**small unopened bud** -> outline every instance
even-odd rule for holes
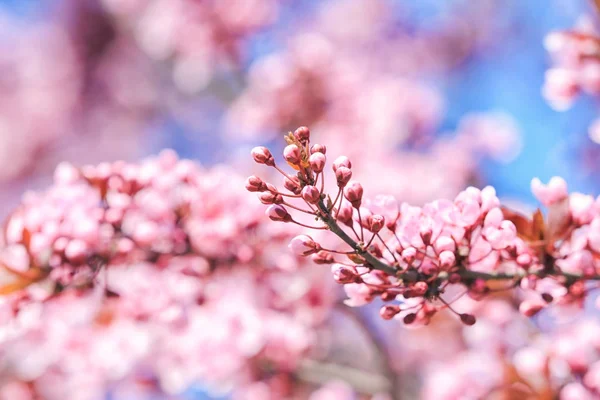
[[[312,261],[317,264],[331,264],[335,262],[333,255],[329,252],[322,250],[313,255],[312,257]]]
[[[310,129],[304,126],[301,126],[294,131],[294,137],[299,141],[303,143],[309,140],[310,138]]]
[[[528,317],[531,317],[535,315],[543,309],[544,309],[544,304],[531,302],[532,301],[523,301],[519,306],[519,311],[524,315]]]
[[[326,162],[326,156],[322,153],[318,152],[313,154],[309,157],[309,161],[311,169],[315,172],[318,173],[322,172],[325,166]]]
[[[475,324],[476,322],[476,318],[472,314],[462,313],[460,316],[461,322],[466,325],[471,326]]]
[[[363,191],[362,185],[358,181],[353,181],[348,183],[344,190],[344,197],[351,203],[353,207],[358,208],[360,207],[362,201]]]
[[[415,248],[413,247],[408,247],[402,251],[401,257],[409,265],[413,263],[416,257],[417,252]]]
[[[412,287],[413,295],[417,297],[422,296],[426,294],[428,289],[429,288],[427,283],[422,281],[418,282],[416,282]]]
[[[522,254],[521,254],[517,257],[516,262],[521,266],[527,266],[531,264],[532,260],[531,256],[529,254],[525,253],[524,253]]]
[[[387,292],[383,292],[385,293],[382,293],[380,297],[381,297],[382,301],[386,302],[395,300],[397,296],[398,295],[393,293]]]
[[[485,280],[481,279],[482,278],[477,278],[473,283],[469,289],[473,292],[480,293],[484,293],[488,291],[489,290],[486,284]]]
[[[316,253],[321,250],[321,246],[317,243],[310,237],[306,235],[300,235],[293,238],[290,242],[288,246],[291,251],[295,254],[301,256],[307,256]]]
[[[462,279],[459,273],[453,273],[449,275],[448,280],[449,283],[454,284],[461,282]]]
[[[274,193],[270,192],[264,192],[266,193],[261,193],[259,196],[259,200],[264,204],[279,204],[283,203],[283,197],[279,194]]]
[[[301,162],[301,154],[300,150],[297,145],[293,144],[286,146],[283,152],[284,159],[290,164],[295,165],[299,165]]]
[[[353,222],[352,218],[353,216],[353,209],[349,203],[343,203],[340,208],[338,213],[337,214],[337,221],[343,223],[348,226],[352,226]]]
[[[439,268],[429,260],[425,259],[422,263],[419,269],[421,273],[425,274],[426,275],[431,275],[431,276],[435,275],[439,272]]]
[[[303,188],[301,194],[302,197],[307,203],[314,204],[318,203],[321,198],[321,195],[318,189],[314,186],[312,186],[308,185]]]
[[[568,291],[570,295],[577,297],[580,297],[584,295],[586,291],[585,283],[582,281],[577,281],[568,287]]]
[[[334,280],[338,283],[342,284],[359,283],[361,280],[359,275],[354,271],[350,268],[345,266],[338,266],[340,267],[333,266],[333,274]]]
[[[289,191],[297,195],[301,193],[302,188],[298,177],[294,176],[290,176],[292,177],[285,177],[284,180],[284,187]]]
[[[429,245],[431,241],[432,235],[432,231],[430,227],[426,226],[422,226],[420,229],[420,235],[422,240],[425,245]]]
[[[369,247],[369,252],[378,258],[382,258],[383,256],[383,250],[382,246],[378,243],[372,243]]]
[[[439,256],[439,260],[441,268],[444,269],[448,269],[454,266],[456,261],[456,257],[454,253],[452,251],[446,250],[447,251],[442,251]]]
[[[315,144],[311,147],[310,152],[312,154],[319,153],[326,154],[326,146],[324,145],[319,144]]]
[[[267,186],[265,182],[260,178],[255,176],[252,176],[248,177],[245,184],[246,190],[250,191],[251,192],[263,192],[267,190]]]
[[[407,325],[411,324],[416,320],[417,316],[417,314],[415,313],[409,313],[411,314],[407,314],[403,319],[404,324],[408,324]]]
[[[400,307],[396,305],[384,305],[380,310],[380,315],[383,319],[388,320],[389,320],[396,316],[400,311]]]
[[[554,299],[552,295],[548,293],[542,293],[541,296],[543,300],[547,303],[551,303]]]
[[[448,251],[454,252],[456,249],[456,245],[455,241],[451,237],[445,236],[441,236],[434,242],[433,246],[436,252],[441,253],[439,252]]]
[[[337,171],[340,167],[344,167],[350,169],[352,165],[348,157],[344,156],[340,156],[333,162],[332,167],[334,172],[338,172]]]
[[[271,205],[266,209],[266,214],[270,219],[274,221],[289,222],[293,219],[291,216],[286,209],[286,208],[280,205]]]
[[[270,166],[274,166],[274,159],[270,151],[266,147],[260,146],[252,149],[251,154],[255,162],[260,164],[264,164]]]
[[[375,233],[378,233],[385,225],[385,219],[383,216],[379,215],[375,214],[377,215],[372,215],[367,218],[368,226],[369,224],[368,228],[371,232]]]
[[[352,176],[352,172],[349,168],[345,167],[339,167],[335,172],[338,187],[345,187],[346,185],[350,180]]]
[[[69,242],[64,251],[65,255],[69,260],[70,262],[77,263],[85,262],[88,250],[88,245],[85,241],[78,239],[74,239]]]

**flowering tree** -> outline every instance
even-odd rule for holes
[[[548,210],[545,218],[539,209],[529,218],[502,206],[491,186],[480,190],[470,186],[453,200],[438,200],[419,207],[399,203],[392,197],[363,198],[363,186],[352,178],[352,163],[346,156],[340,156],[331,164],[337,189],[329,193],[325,190],[326,145],[310,144],[310,131],[304,126],[287,135],[283,158],[298,173],[290,174],[279,167],[270,151],[262,146],[252,150],[253,161],[276,169],[283,177],[285,192],[255,176],[247,178],[246,189],[259,193],[260,202],[268,205],[267,214],[272,221],[295,224],[318,231],[329,231],[338,237],[338,244],[327,246],[307,235],[300,235],[291,240],[289,247],[297,255],[312,257],[316,264],[330,264],[334,280],[343,285],[348,298],[345,303],[351,306],[362,306],[380,298],[385,304],[379,309],[382,319],[401,318],[406,325],[428,324],[439,311],[446,309],[456,315],[464,325],[475,325],[475,315],[455,308],[454,304],[465,295],[480,300],[498,291],[522,288],[518,309],[529,318],[549,305],[582,307],[589,292],[597,288],[600,228],[598,213],[600,199],[579,193],[568,194],[566,182],[556,176],[545,186],[536,177],[531,184],[533,193]],[[552,393],[551,372],[544,372],[549,359],[542,351],[522,349],[517,355],[527,372],[544,376],[548,380],[542,388],[536,389],[516,373],[514,381],[504,382],[501,373],[491,380],[468,390],[480,396],[501,390]],[[594,369],[587,369],[596,356],[586,356],[581,371],[590,382],[585,385],[569,384],[561,392],[564,398],[593,397],[596,392]],[[466,389],[462,386],[441,389],[435,381],[425,395],[429,398],[453,398]],[[469,381],[471,360],[453,372]],[[317,223],[305,224],[303,214],[311,216]],[[558,355],[572,357],[570,346]],[[502,360],[486,360],[491,369]],[[525,388],[514,387],[514,382],[522,384]]]
[[[564,179],[532,180],[531,189],[545,210],[529,213],[499,198],[487,182],[482,160],[510,161],[520,150],[519,130],[513,118],[498,112],[455,113],[443,90],[461,68],[497,46],[513,29],[501,20],[507,3],[494,0],[444,2],[442,16],[422,23],[410,20],[410,3],[381,0],[330,0],[317,2],[189,0],[59,0],[46,13],[22,19],[0,14],[0,150],[3,205],[24,186],[40,188],[23,195],[17,207],[6,207],[0,249],[0,399],[257,399],[363,400],[495,398],[592,399],[600,397],[600,329],[593,309],[600,245],[599,199],[568,191]],[[557,64],[548,73],[544,94],[556,108],[568,106],[578,92],[597,93],[597,35],[589,22],[568,33],[551,34],[546,43]],[[208,162],[217,142],[215,159],[231,165],[205,167],[167,151],[132,163],[144,152],[178,142],[160,131],[173,125],[197,147],[183,149]],[[281,164],[262,146],[251,151],[258,167],[238,156],[260,141],[276,147],[276,133],[307,124],[287,135]],[[265,165],[271,168],[264,175],[241,179]],[[266,215],[244,186],[268,206]]]

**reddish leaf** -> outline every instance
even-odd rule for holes
[[[31,236],[31,232],[26,228],[23,228],[22,237],[22,242],[24,246],[25,246],[28,250],[30,245],[32,234]]]
[[[517,230],[518,235],[523,239],[528,241],[532,240],[533,233],[532,221],[528,218],[523,215],[505,207],[501,207],[505,219],[511,221],[515,226]]]
[[[532,241],[538,241],[544,239],[545,226],[544,219],[542,212],[538,208],[533,215],[532,226]]]
[[[546,228],[545,237],[548,241],[548,245],[552,246],[555,241],[561,239],[567,233],[571,223],[571,215],[569,211],[569,198],[566,198],[558,203],[551,205],[548,209],[547,227]]]
[[[28,280],[24,279],[20,279],[16,281],[2,286],[0,286],[0,295],[8,295],[23,289],[30,285],[32,282]]]

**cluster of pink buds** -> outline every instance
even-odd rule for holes
[[[575,29],[577,30],[553,32],[546,37],[545,45],[556,65],[547,71],[543,93],[551,105],[558,110],[564,110],[570,107],[576,96],[582,92],[595,95],[600,94],[600,39],[594,29],[587,27]]]
[[[350,307],[364,305],[378,298],[386,303],[379,312],[384,319],[401,318],[406,324],[427,323],[439,310],[448,309],[457,315],[465,325],[474,325],[474,315],[455,311],[450,304],[465,294],[477,300],[496,290],[506,290],[521,286],[528,294],[520,309],[527,315],[532,315],[550,303],[572,303],[583,298],[587,292],[586,281],[598,277],[595,248],[600,242],[595,231],[600,231],[599,201],[589,196],[572,194],[569,201],[564,181],[555,177],[547,187],[537,180],[532,183],[533,191],[549,209],[546,223],[539,210],[531,220],[502,206],[492,186],[481,190],[470,186],[452,200],[437,200],[420,207],[400,204],[391,196],[378,196],[373,199],[363,198],[363,186],[352,178],[352,162],[345,156],[338,157],[332,164],[336,190],[330,194],[325,191],[325,147],[317,144],[311,145],[309,129],[302,127],[286,136],[287,146],[283,152],[284,160],[296,171],[293,175],[280,168],[270,151],[262,146],[252,150],[254,161],[273,168],[283,175],[284,191],[254,176],[247,179],[246,186],[249,191],[258,192],[261,202],[268,204],[267,215],[274,221],[293,223],[312,229],[331,231],[349,247],[327,246],[304,234],[292,239],[289,247],[296,255],[311,256],[317,264],[331,264],[334,279],[344,286]],[[304,215],[321,223],[310,225],[301,220]]]

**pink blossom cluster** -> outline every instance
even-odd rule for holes
[[[546,186],[537,179],[532,180],[532,190],[548,211],[546,221],[539,210],[531,220],[502,206],[492,186],[481,190],[470,186],[452,200],[437,200],[420,207],[400,204],[392,196],[378,196],[370,200],[363,197],[363,186],[353,178],[353,163],[345,156],[338,157],[332,164],[337,190],[329,193],[325,189],[327,146],[310,143],[310,131],[304,126],[286,136],[287,146],[283,151],[283,158],[297,173],[291,175],[279,167],[270,151],[262,146],[252,150],[253,161],[273,168],[283,175],[283,191],[255,176],[248,177],[246,188],[252,192],[258,192],[260,201],[268,206],[267,215],[274,221],[296,224],[319,232],[329,230],[351,248],[327,246],[324,241],[305,235],[296,236],[290,243],[290,248],[296,255],[309,256],[318,264],[331,264],[334,280],[343,285],[348,297],[346,304],[353,306],[365,305],[378,298],[387,303],[379,312],[384,319],[401,318],[408,324],[418,322],[427,324],[439,310],[448,309],[457,314],[466,326],[476,323],[472,314],[456,312],[445,294],[467,295],[478,300],[494,290],[513,288],[520,285],[526,291],[526,298],[520,305],[522,313],[531,316],[550,303],[581,304],[588,292],[587,281],[597,279],[599,274],[595,247],[600,200],[578,193],[568,195],[566,184],[561,178],[553,178]],[[318,224],[306,222],[310,215]],[[504,286],[499,288],[494,282],[503,282]],[[457,293],[456,286],[464,288]]]
[[[555,299],[555,303],[574,304],[582,305],[588,293],[597,286],[586,282],[586,280],[596,280],[600,272],[600,264],[598,260],[600,253],[600,198],[576,192],[569,194],[566,182],[561,177],[553,177],[546,185],[536,178],[532,180],[531,187],[535,196],[547,209],[547,217],[545,222],[539,219],[530,227],[538,232],[530,231],[530,246],[537,251],[543,261],[542,271],[552,269],[560,271],[562,278],[531,276],[521,281],[521,288],[532,289],[544,295],[540,296],[528,296],[521,304],[521,310],[527,315],[532,315],[548,305],[548,299]]]
[[[11,163],[4,163],[0,176],[0,180],[5,181],[18,175],[31,164],[36,153],[44,146],[60,137],[63,131],[68,129],[72,114],[77,106],[78,93],[81,89],[80,71],[75,50],[64,28],[51,23],[40,23],[30,26],[15,21],[8,16],[0,13],[0,110],[0,154],[3,159],[11,159]]]
[[[157,86],[156,78],[132,45],[120,37],[115,37],[108,24],[89,2],[61,1],[51,5],[43,18],[17,16],[0,10],[0,148],[3,162],[0,174],[1,193],[0,202],[7,208],[15,207],[24,188],[41,187],[47,184],[56,165],[65,159],[75,163],[138,158],[147,146],[138,142],[151,114],[156,110]]]
[[[229,108],[225,122],[225,130],[237,144],[242,136],[248,139],[271,138],[278,132],[304,124],[313,127],[320,139],[331,144],[329,149],[357,160],[357,171],[361,176],[392,175],[397,183],[392,189],[381,180],[373,180],[372,193],[387,193],[419,204],[442,196],[453,197],[469,183],[479,179],[477,166],[481,158],[508,159],[519,151],[518,132],[513,121],[499,113],[465,116],[453,134],[440,139],[434,137],[444,113],[445,105],[440,91],[420,78],[423,73],[444,70],[470,52],[485,33],[480,23],[493,8],[477,3],[462,18],[459,29],[447,29],[443,23],[439,31],[408,34],[398,27],[391,4],[385,1],[352,0],[326,2],[317,9],[315,15],[290,36],[285,49],[257,59],[250,67],[246,87]],[[354,20],[354,29],[347,29],[347,20]],[[381,160],[372,164],[366,157]],[[369,148],[368,156],[362,150]]]
[[[470,309],[478,316],[478,323],[473,328],[465,329],[460,335],[464,348],[453,353],[452,357],[441,358],[433,356],[423,366],[424,383],[420,398],[450,400],[466,395],[476,398],[499,396],[510,398],[558,398],[562,400],[585,399],[594,399],[598,397],[598,367],[600,352],[597,338],[600,326],[594,317],[572,318],[555,321],[549,331],[537,328],[518,315],[510,300],[498,298],[487,302],[482,302]]]
[[[115,19],[120,32],[132,35],[137,44],[154,60],[169,61],[172,65],[172,79],[178,89],[186,93],[195,93],[206,87],[213,77],[219,64],[225,64],[236,69],[244,50],[243,44],[253,34],[275,22],[279,11],[279,0],[239,0],[226,2],[213,0],[199,2],[188,0],[161,0],[157,1],[139,0],[102,0],[101,4]]]
[[[214,393],[234,392],[235,398],[253,398],[245,393],[263,393],[256,398],[278,398],[288,396],[298,384],[292,377],[302,360],[313,352],[318,333],[326,320],[335,296],[324,276],[328,272],[288,253],[276,251],[292,238],[289,228],[270,225],[240,189],[243,182],[228,168],[207,170],[188,160],[179,160],[173,152],[167,151],[138,163],[115,162],[79,167],[64,163],[55,170],[54,184],[45,192],[26,192],[21,205],[7,219],[3,236],[0,311],[0,364],[3,378],[14,383],[3,388],[22,394],[11,399],[30,399],[36,396],[46,399],[101,399],[109,392],[116,398],[132,398],[133,393],[161,393],[165,396],[181,393],[194,384],[201,384]]]
[[[297,26],[288,37],[285,50],[263,56],[252,63],[248,76],[248,86],[233,104],[227,121],[228,129],[235,136],[263,137],[303,123],[316,127],[319,132],[327,132],[327,126],[343,124],[348,128],[358,125],[352,134],[360,134],[365,124],[369,124],[370,135],[362,135],[361,139],[384,136],[405,139],[427,133],[436,126],[444,106],[439,92],[421,81],[422,72],[435,72],[448,69],[472,52],[494,28],[481,22],[488,21],[497,6],[496,1],[484,1],[460,10],[460,22],[451,16],[439,21],[434,29],[417,29],[409,34],[396,16],[406,10],[385,0],[335,0],[322,3]],[[352,29],[347,24],[353,20]]]
[[[546,72],[545,82],[543,90],[544,95],[552,107],[558,110],[568,109],[579,94],[583,92],[594,95],[600,94],[600,40],[591,20],[586,19],[580,21],[577,27],[572,30],[551,32],[545,39],[545,46],[552,58],[555,65]]]

